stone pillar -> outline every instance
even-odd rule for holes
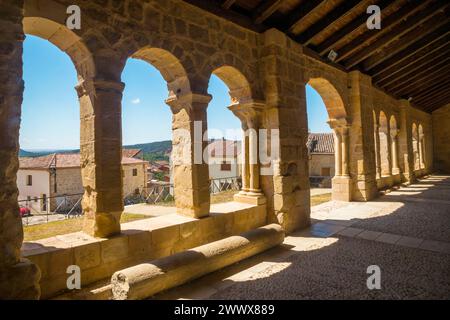
[[[240,193],[242,194],[246,194],[249,192],[250,186],[250,182],[249,161],[249,137],[247,133],[248,128],[246,123],[242,123],[242,141],[241,152],[242,170],[242,187]]]
[[[374,138],[373,115],[373,88],[370,77],[358,71],[351,71],[348,75],[348,84],[349,112],[351,119],[351,123],[349,129],[349,157],[350,177],[352,181],[351,200],[366,201],[376,197],[378,193],[376,183],[376,168],[374,150],[375,136]]]
[[[341,142],[341,149],[342,165],[341,163],[342,176],[348,177],[349,175],[349,169],[348,164],[349,166],[348,160],[348,156],[349,134],[348,136],[349,131],[348,127],[342,127],[341,130],[341,137],[342,135]]]
[[[381,179],[382,175],[381,164],[381,150],[379,134],[380,136],[379,126],[380,128],[379,123],[377,119],[375,125],[374,123],[375,129],[374,127],[375,131],[374,135],[375,139],[375,147],[376,167],[376,177],[377,179]]]
[[[414,164],[413,141],[412,136],[410,115],[411,111],[411,107],[409,101],[405,100],[400,100],[400,122],[399,129],[398,138],[399,164],[401,171],[402,181],[407,183],[411,183],[416,180],[414,170]]]
[[[335,176],[341,176],[342,174],[342,159],[341,150],[342,152],[341,143],[342,137],[339,129],[335,129],[334,132],[335,142],[334,140],[335,146]]]
[[[423,134],[419,134],[418,143],[419,161],[419,168],[421,169],[425,169],[424,156],[424,147],[423,149],[424,138]]]
[[[398,149],[397,142],[399,129],[392,130],[391,128],[390,132],[391,138],[391,144],[392,164],[392,174],[397,176],[400,172],[398,161]]]
[[[207,128],[207,106],[211,99],[210,95],[188,93],[181,96],[173,96],[168,98],[166,102],[171,108],[173,115],[172,125],[173,143],[172,154],[173,170],[174,192],[176,209],[179,214],[185,215],[197,218],[208,216],[210,208],[209,171],[208,164],[203,158],[203,153],[207,146],[207,139],[204,139]]]
[[[256,204],[261,204],[265,203],[265,198],[261,190],[260,183],[259,145],[259,141],[258,137],[262,111],[264,108],[264,104],[259,102],[250,102],[243,104],[235,104],[228,107],[242,122],[242,127],[247,129],[243,136],[243,143],[246,147],[243,147],[244,154],[242,156],[243,160],[243,181],[246,180],[242,191],[235,196],[235,201]]]
[[[120,218],[123,211],[123,188],[121,163],[122,157],[121,101],[124,84],[120,82],[97,79],[86,79],[76,87],[80,103],[80,119],[81,123],[80,138],[80,155],[82,179],[84,190],[82,205],[84,216],[84,232],[96,237],[108,237],[120,232]]]
[[[346,119],[332,119],[327,122],[334,131],[335,145],[335,175],[332,180],[332,199],[340,201],[351,201],[352,197],[351,190],[352,183],[349,172],[349,128]]]
[[[21,259],[21,248],[23,240],[23,230],[21,218],[19,214],[18,193],[16,182],[19,165],[18,157],[19,147],[19,133],[22,101],[24,86],[22,78],[22,52],[24,36],[21,23],[22,19],[22,0],[6,0],[1,3],[2,14],[0,18],[0,140],[0,299],[38,299],[40,295],[39,281],[40,277],[40,272],[37,266],[26,259]]]

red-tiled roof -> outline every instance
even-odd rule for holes
[[[53,154],[39,157],[29,158],[19,158],[20,165],[20,169],[47,169],[51,167],[62,168],[75,168],[80,167],[80,153],[62,153],[60,154]],[[138,159],[126,157],[123,157],[121,162],[123,165],[145,163],[148,162]]]
[[[124,157],[131,158],[135,158],[141,151],[141,149],[129,149],[123,148],[122,152],[123,156]]]
[[[309,133],[308,139],[307,142],[307,146],[309,153],[335,154],[334,153],[334,138],[333,133]]]

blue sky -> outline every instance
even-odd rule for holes
[[[49,42],[33,36],[27,36],[24,45],[24,75],[25,87],[20,135],[21,148],[26,150],[41,149],[70,149],[79,147],[79,106],[77,96],[74,88],[77,83],[76,71],[69,57]],[[139,60],[129,59],[122,75],[122,81],[126,84],[122,103],[123,125],[123,141],[125,145],[171,139],[171,113],[169,107],[163,102],[167,97],[167,87],[165,81],[157,70],[149,64]],[[210,80],[208,91],[213,97],[208,107],[208,127],[210,131],[210,137],[218,138],[224,134],[228,138],[236,138],[235,132],[239,132],[240,126],[239,120],[226,108],[230,103],[227,87],[221,80],[214,76]],[[311,132],[330,132],[330,128],[325,122],[328,117],[321,98],[311,87],[307,86],[307,107],[309,128]]]

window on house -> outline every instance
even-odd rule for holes
[[[331,176],[331,168],[329,167],[325,167],[321,168],[321,176]]]
[[[221,165],[221,171],[231,171],[231,163],[229,163],[223,162]]]
[[[134,168],[132,172],[133,176],[137,176],[138,175],[138,171],[135,167],[135,170]]]
[[[26,185],[28,186],[32,186],[32,175],[27,175],[26,180]]]
[[[136,188],[134,192],[137,196],[138,194],[139,196],[140,192],[139,188]]]

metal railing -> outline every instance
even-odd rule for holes
[[[241,177],[235,176],[233,177],[228,177],[222,178],[210,179],[210,193],[213,194],[226,191],[237,191],[241,190],[242,186],[242,181]]]
[[[33,197],[32,199],[20,200],[18,202],[20,208],[28,208],[29,214],[23,217],[22,221],[24,225],[43,223],[58,220],[76,217],[80,217],[83,213],[81,206],[81,204],[83,194],[67,194],[49,197]]]
[[[170,203],[174,201],[174,188],[173,184],[167,183],[156,183],[150,187],[142,188],[139,192],[128,194],[124,199],[124,205],[130,205],[143,203],[152,204]],[[241,191],[242,183],[241,177],[233,176],[234,177],[229,177],[210,179],[210,193],[214,194],[226,191]]]

